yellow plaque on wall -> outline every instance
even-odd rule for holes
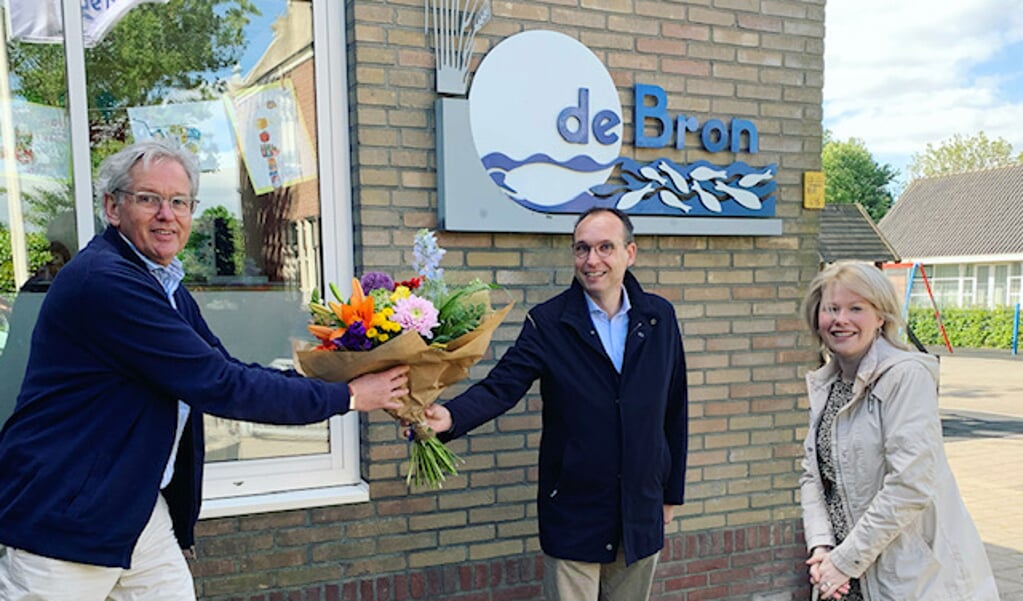
[[[825,177],[823,172],[804,172],[803,191],[803,207],[809,209],[822,209],[825,204]]]

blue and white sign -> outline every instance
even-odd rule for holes
[[[709,159],[684,164],[678,151],[697,147],[707,154],[724,153],[755,155],[759,150],[759,135],[755,123],[746,119],[672,114],[665,91],[656,85],[637,83],[633,90],[635,127],[626,128],[619,92],[608,71],[596,55],[577,40],[560,33],[536,29],[511,36],[494,47],[481,62],[472,82],[467,102],[448,97],[438,100],[438,124],[441,208],[444,227],[482,231],[545,231],[551,226],[562,227],[560,216],[572,216],[594,206],[617,207],[635,216],[637,231],[653,233],[685,233],[777,235],[781,221],[774,220],[777,165],[755,167],[742,160],[719,165]],[[669,154],[644,163],[622,155],[622,144],[632,144],[634,148],[662,148]],[[482,168],[486,184],[464,163],[475,159]],[[475,157],[462,146],[465,138],[470,138]],[[631,140],[625,140],[625,129],[631,129]],[[527,215],[547,216],[544,222]],[[516,207],[513,211],[500,202]]]
[[[514,201],[526,207],[543,212],[580,212],[594,203],[586,191],[591,187],[606,182],[619,156],[622,142],[621,107],[616,88],[605,67],[591,51],[579,42],[562,34],[548,31],[527,31],[504,40],[488,53],[478,68],[469,93],[470,124],[477,152],[490,177]]]

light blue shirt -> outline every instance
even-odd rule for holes
[[[617,372],[621,374],[626,340],[628,332],[628,313],[631,308],[629,298],[623,285],[622,292],[622,302],[621,306],[614,316],[610,316],[602,309],[596,303],[588,294],[584,294],[592,323],[601,341],[603,348],[615,367]]]
[[[129,239],[120,233],[122,238],[144,263],[151,274],[156,278],[163,288],[172,307],[177,309],[174,294],[182,281],[185,275],[181,261],[175,257],[169,265],[164,266],[154,262],[141,253]],[[175,438],[168,461],[166,465],[160,487],[162,489],[168,485],[173,477],[175,461],[183,431],[190,413],[190,407],[179,399],[178,404],[178,414]]]

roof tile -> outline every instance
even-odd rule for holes
[[[1023,164],[1014,166],[914,180],[877,226],[902,257],[915,258],[1023,253]]]

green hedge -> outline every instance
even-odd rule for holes
[[[1014,307],[1000,307],[993,309],[968,309],[950,308],[942,311],[941,316],[950,342],[953,348],[989,348],[1011,350],[1014,312]],[[909,311],[908,321],[911,328],[922,343],[926,345],[945,345],[932,309],[916,308]]]

